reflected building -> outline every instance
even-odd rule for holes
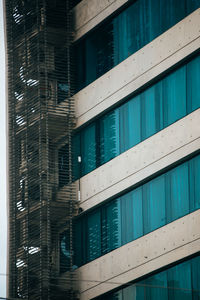
[[[137,299],[200,299],[199,253],[200,249],[199,229],[200,221],[200,95],[199,91],[200,77],[200,0],[111,0],[98,2],[94,0],[71,1],[61,0],[39,0],[32,2],[19,0],[5,1],[8,48],[8,93],[9,147],[10,235],[9,288],[11,297],[33,299],[118,299],[122,300]]]

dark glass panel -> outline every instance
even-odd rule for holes
[[[89,126],[85,128],[86,129],[82,131],[81,136],[81,166],[82,176],[90,172],[96,168],[96,130],[95,123],[94,123]]]
[[[107,162],[113,158],[120,154],[119,147],[119,109],[116,109],[110,113],[106,115],[101,119],[100,120],[100,163],[101,165]]]
[[[120,144],[120,153],[122,153],[137,144],[141,141],[141,110],[140,97],[138,96],[132,99],[123,105],[119,107],[119,115],[120,125],[119,132],[120,138],[119,136]]]
[[[200,77],[200,56],[197,57],[187,64],[187,91],[188,113],[189,113],[195,110],[200,107],[200,95],[199,91]]]
[[[117,248],[121,245],[121,219],[120,204],[120,200],[118,199],[114,201],[111,201],[109,204],[102,208],[102,252],[103,254],[111,251]]]
[[[165,127],[175,122],[186,115],[186,68],[187,67],[183,66],[164,78],[163,81],[163,94],[164,116],[164,123]]]
[[[189,178],[188,166],[188,162],[185,163],[173,169],[168,173],[170,178],[170,193],[169,195],[168,193],[168,197],[167,201],[169,206],[170,204],[170,211],[168,208],[167,213],[168,222],[174,221],[175,220],[189,213],[189,183],[188,176]]]
[[[153,180],[152,180],[144,185],[143,186],[143,202],[144,218],[143,216],[144,224],[144,234],[146,234],[166,224],[166,220],[165,199],[165,175],[162,175]]]
[[[190,196],[190,210],[191,212],[195,210],[200,208],[200,156],[198,156],[189,161],[189,170]]]
[[[190,261],[183,263],[171,268],[167,271],[168,275],[168,287],[169,287],[168,291],[169,299],[186,300],[192,300],[192,296],[191,275],[191,265]]]
[[[87,220],[87,261],[89,261],[93,260],[101,255],[101,219],[100,210],[96,210],[96,211],[88,215]]]
[[[158,274],[152,276],[144,280],[145,298],[147,300],[168,300],[167,278],[167,274],[166,271],[165,271]]]

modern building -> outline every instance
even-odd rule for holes
[[[9,95],[8,104],[9,124],[10,232],[9,297],[29,299],[118,299],[122,300],[161,299],[200,299],[200,108],[200,0],[194,0],[85,0],[72,2],[64,0],[39,0],[35,1],[5,0],[8,49],[8,85]]]

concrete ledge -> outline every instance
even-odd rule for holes
[[[84,211],[104,201],[133,186],[157,172],[190,154],[200,149],[200,108],[175,123],[142,142],[86,175],[80,179],[81,200],[80,205]],[[77,191],[80,182],[76,181]]]
[[[74,26],[75,34],[74,41],[75,41],[80,38],[85,34],[88,32],[114,12],[123,5],[129,1],[127,0],[83,0],[74,8],[73,12],[74,16]]]
[[[158,269],[180,260],[200,251],[200,209],[175,221],[146,235],[115,250],[77,269],[76,273],[78,281],[78,288],[80,292],[80,299],[83,300],[91,299],[99,295],[150,273]]]
[[[75,103],[75,112],[77,120],[77,127],[81,126],[99,114],[108,109],[137,90],[150,81],[195,51],[200,48],[200,8],[147,45],[102,76],[98,79],[76,94],[74,95]]]

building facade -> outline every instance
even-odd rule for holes
[[[74,220],[74,267],[77,278],[77,288],[81,299],[199,299],[199,252],[200,248],[199,231],[199,210],[200,206],[199,189],[199,137],[200,131],[199,120],[200,94],[198,88],[200,77],[199,37],[200,19],[200,1],[142,1],[101,1],[99,5],[94,1],[83,0],[74,8],[75,24],[76,79],[75,110],[77,121],[73,139],[76,185],[80,195],[79,205],[83,210]]]
[[[200,236],[199,232],[200,218],[200,107],[200,0],[110,0],[54,1],[40,0],[34,1],[10,0],[5,2],[8,56],[8,105],[9,135],[9,180],[10,222],[9,297],[28,299],[118,299],[122,300],[137,299],[200,299]]]

